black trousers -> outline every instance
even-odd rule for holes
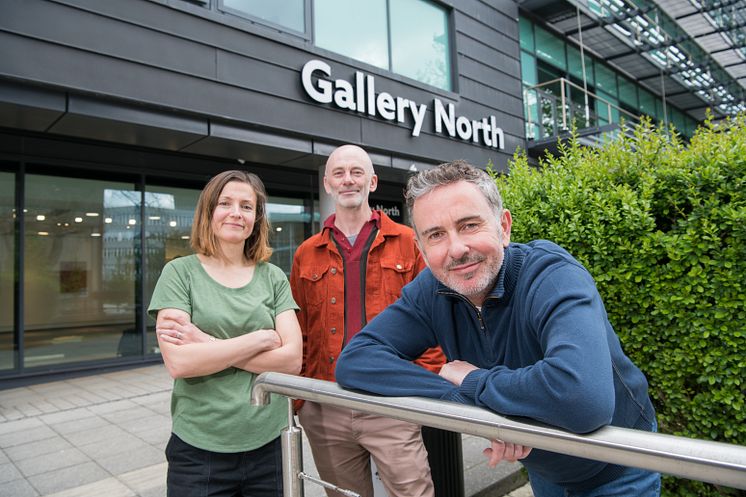
[[[250,451],[235,453],[218,453],[200,449],[192,446],[172,434],[165,451],[168,462],[167,483],[167,497],[281,497],[283,492],[281,446],[279,437],[260,448]]]

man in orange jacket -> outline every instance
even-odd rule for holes
[[[369,321],[399,297],[401,288],[413,279],[425,266],[411,229],[394,222],[384,212],[372,210],[368,203],[369,193],[376,190],[377,180],[370,157],[364,150],[354,145],[343,145],[333,151],[327,160],[324,179],[325,191],[334,198],[335,212],[324,223],[322,231],[306,240],[295,253],[290,279],[293,295],[300,308],[298,315],[303,335],[303,376],[335,382],[336,360],[347,342]],[[370,457],[375,461],[382,481],[390,497],[433,497],[434,489],[419,425],[308,401],[298,410],[299,419],[308,437],[320,478],[341,487],[352,490],[364,497],[373,497]],[[439,349],[431,349],[414,362],[437,373],[445,359]]]

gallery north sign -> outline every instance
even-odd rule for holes
[[[335,105],[340,108],[369,115],[373,117],[378,116],[386,120],[404,123],[409,115],[412,119],[413,125],[411,134],[415,137],[419,135],[425,120],[427,106],[405,98],[394,96],[387,92],[375,92],[375,76],[356,71],[353,82],[342,79],[331,79],[331,67],[325,62],[313,59],[307,62],[302,68],[301,77],[303,87],[308,96],[316,102]],[[434,98],[432,103],[433,127],[435,132],[475,143],[482,143],[487,146],[498,149],[504,149],[504,131],[498,126],[494,115],[476,120],[456,115],[454,105],[450,103],[444,104],[439,98]]]

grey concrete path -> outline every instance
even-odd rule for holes
[[[161,364],[0,391],[0,497],[165,497],[165,479],[166,467],[164,449],[170,434],[170,395],[172,382]],[[488,445],[484,440],[466,435],[462,437],[466,496],[495,497],[511,492],[510,497],[532,497],[530,490],[521,479],[518,464],[501,464],[495,469],[488,468],[480,451]],[[318,476],[307,445],[304,449],[304,470],[313,476]],[[324,497],[323,489],[310,483],[305,486],[306,497]]]

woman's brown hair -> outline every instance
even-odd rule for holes
[[[255,217],[254,227],[244,246],[244,255],[250,262],[267,262],[273,252],[269,245],[269,237],[270,227],[266,209],[266,202],[267,196],[263,183],[256,174],[238,170],[230,170],[218,174],[211,179],[201,192],[195,211],[191,234],[191,246],[196,252],[209,256],[222,257],[218,241],[212,229],[212,217],[221,193],[226,184],[233,181],[245,183],[251,186],[256,196]]]

